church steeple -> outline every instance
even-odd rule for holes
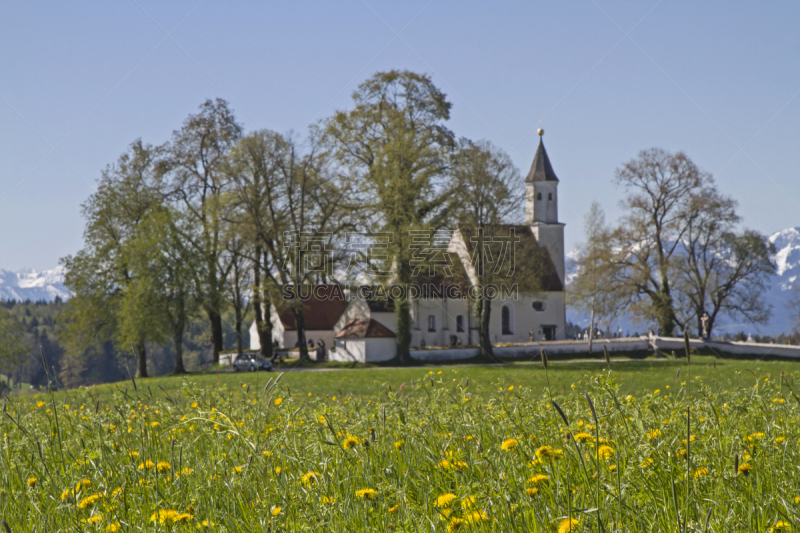
[[[562,283],[564,283],[564,251],[563,224],[558,221],[558,198],[557,194],[559,181],[553,169],[543,144],[542,137],[545,131],[538,129],[540,141],[530,170],[525,180],[526,190],[526,223],[530,225],[538,243],[546,247],[557,270]]]
[[[552,181],[557,182],[559,181],[554,172],[543,144],[543,130],[539,128],[540,142],[531,167],[525,181],[527,183],[531,183],[539,181]]]

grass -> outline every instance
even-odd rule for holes
[[[540,363],[504,365],[358,369],[284,373],[276,385],[274,373],[226,373],[154,378],[123,383],[9,400],[0,424],[0,513],[15,531],[311,531],[525,531],[529,532],[786,531],[799,525],[800,402],[789,387],[800,374],[796,363],[725,360],[693,355],[691,367],[677,360],[612,361],[612,373],[597,363],[551,361],[547,372]]]

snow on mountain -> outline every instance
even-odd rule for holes
[[[746,323],[726,317],[721,317],[715,325],[715,334],[740,332],[767,335],[776,335],[789,332],[796,321],[788,307],[789,303],[800,295],[795,289],[800,287],[800,226],[779,231],[767,238],[775,246],[776,252],[772,258],[776,266],[776,272],[764,296],[766,303],[772,306],[772,316],[767,324],[754,324]],[[635,323],[629,318],[617,320],[610,328],[615,331],[620,326],[624,332],[645,332],[650,324]],[[573,309],[567,309],[567,319],[583,327],[588,327],[589,321],[587,314]],[[567,256],[567,271],[565,276],[569,282],[576,275],[574,266],[575,252],[569,252]]]
[[[52,301],[59,296],[63,301],[69,298],[69,292],[64,284],[65,269],[59,266],[52,270],[38,271],[30,269],[14,272],[0,269],[0,300],[37,301],[41,300]]]

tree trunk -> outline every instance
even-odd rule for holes
[[[207,314],[210,322],[212,351],[212,360],[215,365],[219,363],[219,355],[223,348],[223,332],[221,315],[217,307],[211,306],[207,307]]]
[[[138,378],[144,378],[148,377],[147,367],[146,362],[146,355],[147,357],[146,348],[143,342],[134,346],[134,349],[136,353],[138,365],[138,368],[136,376]]]
[[[479,316],[479,342],[481,350],[481,354],[487,357],[494,359],[494,356],[489,327],[490,326],[491,304],[491,299],[480,296],[476,305]]]
[[[298,345],[300,352],[300,361],[305,361],[309,359],[307,342],[305,332],[304,316],[302,303],[298,306],[292,308],[292,312],[295,319],[295,323],[297,330]]]
[[[398,260],[398,284],[403,287],[404,291],[402,298],[395,301],[397,356],[401,364],[411,364],[410,352],[411,340],[411,325],[410,304],[407,291],[410,278],[409,264],[402,260]],[[417,317],[418,322],[421,317]]]
[[[174,374],[182,374],[186,373],[183,360],[182,345],[182,338],[183,332],[182,329],[180,333],[176,332],[174,336],[175,356],[176,357],[175,362]]]
[[[590,322],[589,337],[588,352],[592,354],[593,348],[593,338],[595,323],[595,319],[594,298],[593,296],[592,301]]]
[[[243,321],[241,309],[241,302],[238,287],[235,290],[236,305],[234,306],[235,316],[235,327],[236,339],[237,351],[238,355],[242,355],[243,351],[242,331],[242,323]]]

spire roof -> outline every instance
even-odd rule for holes
[[[531,167],[525,181],[527,183],[543,181],[559,181],[554,172],[543,144],[542,135],[543,131],[540,135],[540,142]]]

